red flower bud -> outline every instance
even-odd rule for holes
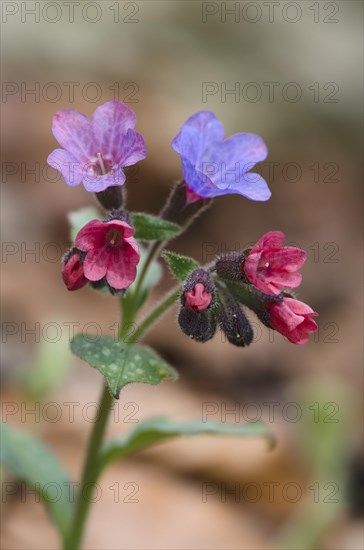
[[[197,312],[201,312],[208,308],[212,300],[212,294],[206,290],[205,286],[201,283],[197,283],[193,288],[193,289],[184,293],[185,301],[185,305],[190,308]]]
[[[88,283],[88,281],[84,274],[83,266],[81,262],[80,255],[79,251],[75,249],[68,254],[67,254],[64,260],[63,266],[61,271],[64,283],[69,291],[73,291],[83,287]]]
[[[269,304],[270,323],[273,328],[288,338],[289,341],[295,344],[305,344],[308,340],[308,335],[315,332],[318,328],[317,324],[311,317],[319,315],[306,304],[293,298],[285,297],[282,302]]]

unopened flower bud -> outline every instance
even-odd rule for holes
[[[182,305],[178,318],[179,325],[182,331],[188,336],[198,342],[205,342],[212,338],[216,331],[216,325],[217,325],[215,317],[211,310],[207,309],[205,311],[197,312],[195,310]]]
[[[181,308],[178,319],[182,331],[187,335],[199,342],[205,342],[214,336],[217,324],[214,309],[215,297],[215,288],[209,274],[206,270],[199,268],[192,272],[185,283],[181,297]]]
[[[61,272],[63,280],[66,286],[69,291],[73,291],[83,287],[89,282],[85,276],[82,263],[81,258],[82,253],[73,247],[66,255],[63,260],[63,264]]]
[[[269,304],[281,302],[283,299],[283,295],[281,294],[277,296],[265,294],[252,285],[241,282],[229,282],[225,284],[236,301],[252,310],[266,327],[271,327],[270,323]]]
[[[291,342],[295,344],[305,344],[309,338],[309,334],[316,332],[318,329],[318,324],[311,318],[319,315],[310,306],[300,301],[290,297],[285,297],[282,302],[269,304],[270,322],[273,328],[285,336]]]
[[[223,306],[222,306],[219,323],[222,330],[230,343],[236,346],[242,347],[250,345],[254,336],[252,328],[249,322],[237,301],[230,295],[224,293],[222,297]]]
[[[233,252],[219,257],[215,264],[216,271],[218,276],[222,279],[232,281],[241,281],[245,279],[243,269],[244,260],[245,258],[243,253]]]
[[[184,285],[181,300],[182,305],[190,308],[198,312],[201,312],[212,306],[214,302],[215,286],[211,279],[209,272],[202,268],[198,268],[191,273]]]

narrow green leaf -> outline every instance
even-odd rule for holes
[[[181,281],[185,281],[188,276],[191,272],[199,267],[199,265],[194,259],[189,257],[176,254],[170,251],[164,251],[162,255],[166,262],[173,276]]]
[[[80,334],[75,336],[71,343],[71,350],[78,356],[86,361],[93,367],[99,370],[105,377],[109,388],[113,396],[118,400],[121,388],[130,383],[137,382],[154,385],[158,384],[165,378],[177,378],[177,372],[157,355],[154,351],[147,347],[139,345],[134,345],[127,344],[117,341],[110,337],[104,337],[100,338],[96,341],[91,341]],[[133,338],[130,334],[128,338]]]
[[[177,422],[165,417],[155,417],[147,420],[141,423],[133,430],[127,434],[113,439],[103,445],[100,454],[98,465],[99,472],[109,463],[114,460],[144,449],[172,438],[182,436],[209,435],[216,435],[246,437],[262,437],[267,439],[271,448],[275,442],[272,434],[264,424],[259,422],[240,424],[224,424],[216,422],[189,421],[183,422]]]
[[[68,213],[68,220],[71,226],[71,237],[72,241],[74,241],[78,232],[79,232],[82,227],[90,221],[94,219],[100,219],[100,212],[94,207],[85,207],[73,212]]]
[[[132,223],[135,229],[135,238],[142,240],[159,240],[168,239],[176,236],[181,232],[182,228],[178,225],[149,214],[141,213],[132,213],[131,216]]]
[[[43,499],[52,519],[58,528],[64,538],[73,513],[73,505],[72,494],[69,476],[56,457],[46,445],[29,434],[11,427],[7,424],[1,422],[1,436],[0,463],[18,478],[24,481],[38,492]]]

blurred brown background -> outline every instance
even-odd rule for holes
[[[104,2],[2,2],[2,230],[3,239],[2,316],[3,320],[2,391],[4,419],[38,435],[56,451],[77,480],[102,381],[98,373],[69,355],[68,342],[71,329],[112,334],[118,313],[117,300],[87,289],[68,294],[60,278],[60,260],[69,240],[67,212],[95,203],[82,186],[70,189],[44,161],[57,145],[51,133],[51,117],[60,108],[72,108],[91,115],[96,106],[116,96],[137,112],[137,128],[147,142],[148,159],[128,171],[128,208],[158,213],[172,183],[181,176],[180,160],[169,144],[186,118],[200,109],[213,110],[225,126],[227,136],[240,131],[261,134],[269,147],[269,157],[260,167],[273,193],[268,203],[255,203],[238,196],[222,197],[170,248],[203,261],[256,240],[267,230],[278,229],[309,252],[298,296],[320,313],[318,334],[305,346],[294,346],[255,323],[257,341],[244,351],[223,342],[220,334],[204,346],[193,343],[179,332],[173,311],[148,334],[147,341],[180,370],[180,381],[155,387],[130,386],[123,392],[109,428],[110,435],[125,431],[150,414],[168,414],[177,419],[207,417],[216,421],[241,422],[257,419],[266,421],[278,438],[277,448],[269,453],[263,441],[203,438],[175,441],[112,466],[100,481],[101,496],[91,511],[84,548],[95,549],[347,549],[363,548],[360,513],[363,497],[361,406],[362,394],[361,209],[362,177],[359,159],[362,136],[362,3],[357,1],[241,2],[157,1]],[[42,506],[20,486],[17,494],[3,499],[2,545],[3,549],[58,548],[58,541]],[[160,295],[171,283],[164,267],[164,276],[153,297]]]

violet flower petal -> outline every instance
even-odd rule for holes
[[[56,149],[47,157],[47,163],[55,169],[61,173],[66,182],[70,186],[75,186],[82,182],[83,176],[82,171],[82,167],[80,163],[72,154],[68,152],[63,149]]]
[[[53,116],[52,129],[54,136],[62,147],[82,163],[88,163],[91,157],[95,156],[97,152],[94,144],[90,120],[83,114],[75,110],[60,110]]]
[[[110,156],[117,164],[120,157],[120,153],[123,143],[124,137],[129,128],[134,128],[136,121],[136,114],[124,104],[117,100],[112,100],[98,107],[93,113],[91,126],[94,142],[98,152],[104,155]]]

